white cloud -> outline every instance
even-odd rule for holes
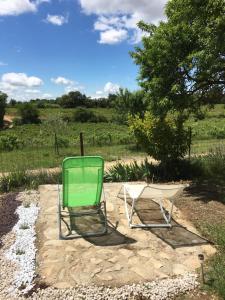
[[[123,29],[111,29],[104,31],[100,32],[100,40],[98,42],[101,44],[116,44],[121,42],[127,39],[128,35],[127,31]]]
[[[61,15],[52,15],[48,14],[45,21],[48,23],[50,23],[54,25],[61,26],[66,23],[68,23],[68,16],[65,17]]]
[[[25,92],[29,94],[37,94],[41,93],[41,91],[36,89],[26,89]]]
[[[35,89],[35,87],[40,87],[43,83],[42,79],[39,78],[34,76],[28,76],[24,73],[6,73],[2,75],[0,82],[0,90],[4,92],[11,98],[22,101],[28,100],[31,98],[37,97],[41,97],[41,92],[39,89]]]
[[[8,84],[12,86],[18,86],[31,87],[35,87],[39,86],[43,84],[43,82],[40,78],[33,76],[28,77],[25,73],[6,73],[2,75],[2,82]]]
[[[168,0],[140,0],[136,1],[126,0],[113,0],[109,1],[101,0],[79,0],[84,13],[89,14],[93,14],[97,15],[97,20],[94,24],[94,29],[100,31],[100,41],[105,41],[102,38],[103,33],[106,33],[106,36],[110,35],[107,32],[114,29],[118,32],[119,29],[127,32],[126,36],[125,38],[125,32],[123,38],[117,40],[119,42],[126,39],[133,43],[140,42],[142,36],[142,32],[137,28],[137,24],[140,20],[144,20],[145,22],[158,24],[157,23],[161,20],[165,19],[164,12],[164,7],[167,1]],[[116,43],[109,43],[114,45]],[[107,43],[108,38],[106,38]]]
[[[50,2],[50,0],[38,0],[34,1],[30,0],[0,0],[0,16],[20,15],[21,14],[31,12],[36,12],[38,7],[41,3],[48,2]]]
[[[119,85],[111,82],[107,82],[104,87],[104,92],[108,94],[114,94],[118,92],[120,87]]]
[[[75,84],[73,83],[75,82],[71,80],[61,76],[56,77],[58,78],[51,78],[51,81],[56,84],[59,85],[64,85],[66,86]]]
[[[17,15],[28,12],[35,12],[37,8],[35,4],[35,3],[32,2],[28,0],[1,0],[0,3],[0,15]]]
[[[44,93],[43,95],[42,93],[42,98],[49,99],[53,98],[53,95],[49,93]]]
[[[76,91],[80,90],[78,91],[84,90],[84,86],[81,85],[77,82],[61,76],[59,76],[55,78],[51,78],[51,81],[56,84],[59,85],[65,86],[65,90],[64,88],[65,93],[68,93],[72,91]]]
[[[96,95],[102,95],[103,93],[103,91],[99,91],[101,90],[97,91],[96,90]]]

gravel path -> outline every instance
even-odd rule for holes
[[[76,286],[70,289],[57,289],[52,287],[42,288],[35,288],[33,292],[26,296],[15,294],[15,289],[13,289],[14,295],[10,290],[12,291],[12,287],[18,287],[18,282],[21,284],[18,280],[18,276],[23,279],[28,286],[32,286],[31,278],[34,276],[34,269],[33,260],[35,256],[34,238],[35,234],[31,229],[34,224],[37,214],[38,192],[34,191],[30,191],[17,194],[12,194],[11,197],[13,199],[12,203],[24,203],[16,209],[17,205],[13,205],[20,217],[15,225],[14,219],[16,215],[11,212],[11,220],[13,225],[3,234],[0,246],[0,300],[16,299],[57,299],[70,300],[74,299],[81,300],[104,300],[134,299],[141,300],[147,299],[156,300],[172,299],[178,294],[187,292],[194,289],[198,285],[196,275],[192,274],[187,274],[181,277],[164,279],[159,281],[148,282],[141,284],[126,285],[121,287],[116,287],[96,286],[92,285],[86,286]],[[26,257],[18,262],[15,258],[15,253],[16,245],[21,247],[22,242],[24,247],[22,250],[30,255],[30,258]],[[20,232],[18,235],[18,228],[21,232],[21,225],[26,225],[31,227],[23,230],[28,232],[26,238]],[[21,277],[24,274],[23,270],[29,275],[27,278]],[[33,268],[27,269],[26,261]],[[4,201],[3,196],[0,201]],[[27,209],[25,213],[23,211]],[[8,212],[4,211],[4,214]]]

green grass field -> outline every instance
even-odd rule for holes
[[[0,171],[5,172],[23,168],[27,169],[46,168],[57,167],[65,156],[79,155],[80,151],[79,140],[79,133],[83,131],[84,137],[84,146],[86,155],[101,155],[107,160],[114,160],[126,157],[144,156],[146,154],[136,149],[134,139],[130,134],[127,126],[111,123],[114,113],[113,109],[90,109],[96,113],[104,116],[108,119],[109,123],[75,123],[57,122],[57,116],[67,116],[71,117],[75,109],[46,108],[48,109],[40,109],[40,117],[43,123],[39,125],[28,125],[14,126],[13,128],[4,130],[0,132],[0,136],[12,136],[17,137],[18,148],[11,151],[0,151]],[[225,147],[225,112],[224,105],[216,105],[214,109],[208,112],[205,119],[196,121],[192,118],[188,120],[186,126],[192,126],[192,145],[191,154],[197,154],[206,153],[219,146]],[[7,114],[16,117],[17,113],[16,108],[7,108]],[[55,150],[55,131],[57,133],[57,137],[59,149],[59,154]],[[49,119],[55,119],[55,121],[49,121]]]

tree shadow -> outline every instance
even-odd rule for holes
[[[143,228],[143,230],[148,231],[154,234],[164,242],[166,243],[174,249],[182,247],[200,246],[206,244],[212,244],[211,242],[195,233],[192,232],[182,225],[177,222],[173,219],[171,221],[171,227],[163,227],[147,228]],[[145,224],[159,224],[166,223],[161,213],[159,204],[151,199],[147,198],[141,198],[136,201],[135,213],[138,218],[140,223]],[[131,206],[131,202],[129,199],[128,202]],[[168,214],[168,211],[165,212]]]
[[[100,236],[92,237],[85,237],[84,239],[93,244],[97,246],[108,246],[129,245],[137,242],[136,240],[127,236],[123,234],[117,230],[117,223],[116,226],[115,226],[109,222],[108,221],[107,227],[107,231],[104,235]]]
[[[205,182],[189,184],[191,185],[185,190],[185,196],[187,197],[191,197],[195,198],[192,200],[196,201],[200,201],[206,204],[213,200],[221,203],[225,204],[225,188],[216,186],[216,185],[209,181],[203,181]]]
[[[95,214],[76,216],[77,217],[71,216],[69,217],[70,229],[76,234],[80,235],[84,239],[89,242],[97,246],[106,246],[127,245],[132,244],[136,242],[136,240],[120,233],[117,229],[119,223],[113,224],[107,219],[107,230],[105,233],[105,224],[106,220],[104,214],[101,209],[99,212]],[[87,236],[85,235],[90,232],[96,232],[96,236]],[[68,236],[69,239],[77,238],[72,236]],[[98,234],[102,232],[104,234]]]
[[[18,219],[18,216],[15,211],[16,211],[17,207],[21,205],[21,201],[17,201],[15,197],[19,194],[17,193],[8,193],[10,194],[2,195],[0,198],[0,248],[3,246],[2,241],[3,236],[4,236],[12,230],[13,226],[17,223]]]

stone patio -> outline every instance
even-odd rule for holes
[[[173,225],[172,229],[165,228],[155,229],[129,229],[126,219],[123,198],[121,194],[122,183],[104,183],[107,206],[108,224],[108,233],[100,237],[79,238],[70,240],[58,240],[58,225],[57,208],[58,190],[56,185],[48,185],[40,186],[40,212],[37,224],[38,244],[38,271],[41,281],[59,288],[67,288],[82,284],[91,284],[116,286],[160,279],[183,274],[187,272],[192,272],[199,267],[198,254],[202,253],[207,257],[215,252],[214,248],[198,235],[196,230],[188,221],[184,219],[180,211],[175,206]],[[158,205],[151,200],[152,194],[146,192],[138,202],[137,210],[134,220],[138,221],[157,222],[161,221]],[[80,225],[88,224],[94,222],[91,226],[101,226],[101,222],[96,222],[96,219],[83,219]],[[165,194],[165,208],[169,202],[166,198],[170,195]]]

